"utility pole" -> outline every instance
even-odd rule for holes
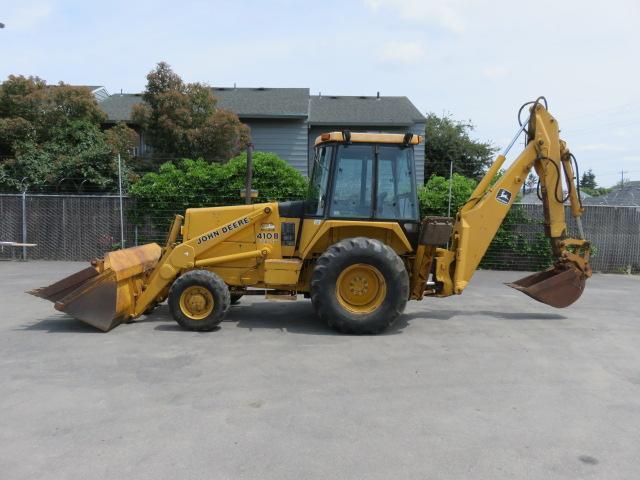
[[[621,188],[624,187],[624,174],[629,172],[627,171],[622,170],[620,171],[621,175],[621,180],[620,184]]]

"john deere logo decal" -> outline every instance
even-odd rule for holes
[[[496,200],[501,203],[506,205],[510,202],[512,194],[508,190],[501,188],[498,192],[496,196]]]

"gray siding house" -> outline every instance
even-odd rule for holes
[[[309,130],[308,138],[309,148],[308,166],[309,172],[313,161],[313,148],[316,137],[325,132],[346,130],[383,133],[412,133],[424,135],[426,119],[411,102],[407,97],[359,96],[319,96],[310,97],[309,116],[308,120]],[[415,146],[416,172],[416,178],[419,185],[424,182],[424,143]]]
[[[218,101],[218,106],[236,113],[242,122],[250,127],[252,140],[255,150],[272,152],[277,154],[300,172],[307,176],[307,141],[308,129],[307,122],[309,107],[309,89],[305,88],[217,88],[213,87],[213,92]]]
[[[311,96],[308,88],[228,88],[214,87],[213,92],[218,101],[218,106],[235,112],[242,122],[250,127],[255,150],[274,152],[304,175],[308,175],[313,161],[313,147],[316,137],[325,132],[341,130],[424,134],[425,118],[407,97],[399,96],[390,97],[380,96]],[[141,135],[139,154],[145,154],[144,133],[130,120],[133,106],[143,101],[141,94],[115,94],[99,101],[99,105],[106,113],[110,123],[126,122]],[[418,183],[422,183],[424,174],[424,145],[416,147],[416,173]]]

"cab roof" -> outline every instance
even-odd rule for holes
[[[339,142],[343,143],[347,142],[358,143],[373,143],[400,144],[415,145],[420,143],[424,138],[420,135],[408,133],[407,134],[395,133],[369,133],[347,132],[328,132],[317,137],[315,141],[315,146],[325,143],[332,142]]]

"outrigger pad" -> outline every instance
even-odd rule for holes
[[[574,303],[582,294],[584,290],[586,282],[586,275],[574,266],[564,266],[562,267],[554,267],[550,269],[530,275],[511,283],[505,283],[505,285],[520,291],[540,302],[558,308],[564,308]]]

